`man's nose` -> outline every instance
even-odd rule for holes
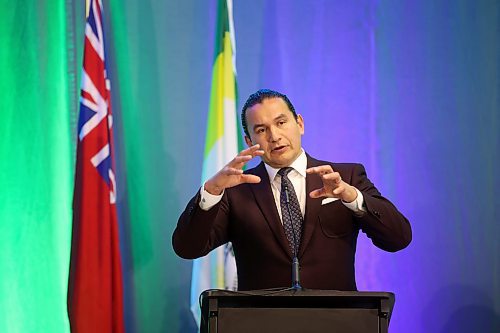
[[[278,142],[281,138],[280,134],[278,129],[274,127],[271,127],[269,130],[269,141],[274,142]]]

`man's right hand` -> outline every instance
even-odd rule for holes
[[[262,156],[264,153],[257,144],[242,151],[230,162],[216,174],[205,183],[204,189],[211,194],[215,195],[219,195],[227,188],[233,187],[243,183],[258,183],[261,181],[260,177],[253,175],[243,173],[243,166],[256,156]]]

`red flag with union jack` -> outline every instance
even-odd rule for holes
[[[85,31],[84,58],[78,127],[77,157],[73,203],[73,227],[71,257],[68,291],[68,312],[72,333],[117,332],[124,332],[123,309],[123,289],[116,204],[116,189],[112,133],[112,116],[110,92],[110,83],[107,77],[104,41],[102,0],[91,0]]]

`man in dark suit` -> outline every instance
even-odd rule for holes
[[[304,122],[286,96],[278,92],[269,90],[260,90],[250,96],[242,109],[242,122],[248,147],[209,180],[191,200],[182,214],[173,235],[173,246],[176,253],[183,258],[190,259],[201,257],[222,244],[232,241],[237,265],[239,290],[261,289],[291,286],[292,261],[296,257],[300,263],[301,287],[319,289],[356,290],[354,263],[358,232],[362,229],[377,247],[392,252],[405,248],[411,242],[411,228],[408,221],[391,202],[384,198],[368,179],[363,166],[359,164],[333,163],[316,160],[305,153],[301,145],[301,138],[304,133]],[[255,168],[242,172],[244,165],[257,155],[264,161]]]

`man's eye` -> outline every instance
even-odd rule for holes
[[[257,132],[255,133],[260,134],[264,132],[264,129],[262,128],[260,128],[255,131]]]

